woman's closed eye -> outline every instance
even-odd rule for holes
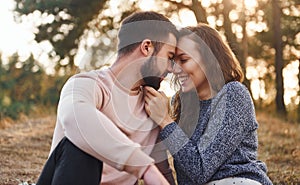
[[[178,53],[178,54],[175,58],[177,59],[175,59],[177,64],[180,65],[186,63],[190,58],[187,54],[183,53]]]
[[[180,58],[179,61],[180,64],[183,64],[189,60],[188,58]]]

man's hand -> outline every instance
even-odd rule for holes
[[[146,112],[152,120],[156,122],[161,128],[163,128],[167,125],[173,122],[173,121],[169,114],[168,115],[169,105],[169,101],[167,97],[163,92],[159,92],[154,89],[151,87],[146,86],[145,88],[144,86],[144,91],[145,97],[144,95],[145,103],[145,108]]]
[[[145,172],[143,176],[143,178],[145,185],[169,185],[169,183],[168,182],[160,172],[157,167],[153,164],[154,165],[150,165]]]

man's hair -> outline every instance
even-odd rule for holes
[[[138,12],[134,13],[127,17],[123,20],[121,26],[118,36],[119,43],[118,44],[118,56],[122,56],[134,51],[144,39],[150,39],[153,45],[156,52],[158,52],[162,46],[164,42],[168,38],[170,33],[177,37],[178,32],[175,26],[171,22],[168,18],[161,14],[151,11],[147,11],[143,12]]]

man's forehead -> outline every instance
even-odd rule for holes
[[[164,43],[167,45],[174,47],[176,47],[177,43],[177,40],[174,34],[170,33],[169,33],[168,37],[164,40]]]
[[[171,55],[175,55],[176,51],[176,45],[171,44],[173,45],[170,44],[164,44],[163,49],[162,47],[162,51],[166,52],[166,53]]]
[[[162,52],[167,52],[168,54],[175,55],[176,45],[177,45],[177,41],[176,37],[172,34],[170,33],[169,35],[163,43],[164,44],[162,48],[161,52],[164,51]]]

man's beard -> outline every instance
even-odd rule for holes
[[[145,86],[149,86],[155,89],[156,90],[158,90],[160,88],[160,84],[162,80],[160,79],[162,78],[151,76],[153,77],[144,77],[143,79],[145,83],[144,87]]]
[[[157,70],[156,62],[156,58],[155,56],[151,56],[150,59],[145,62],[141,68],[141,73],[143,78],[144,84],[144,86],[148,86],[152,87],[157,90],[160,88],[160,84],[162,80],[162,78],[158,69]]]

